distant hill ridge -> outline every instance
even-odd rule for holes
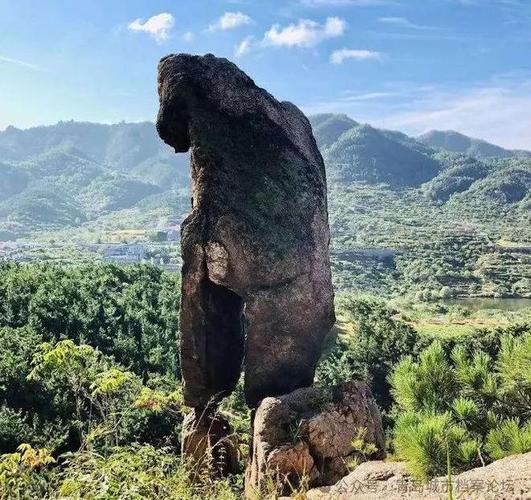
[[[79,225],[131,209],[143,221],[170,216],[178,211],[188,211],[189,195],[189,155],[177,155],[159,139],[152,122],[120,123],[111,125],[70,121],[22,130],[11,127],[0,133],[0,230],[12,234],[26,234],[44,229],[49,230]],[[330,113],[310,116],[316,140],[325,160],[330,187],[347,186],[352,183],[385,184],[391,190],[417,189],[429,200],[445,204],[458,196],[460,203],[487,203],[531,205],[530,197],[531,153],[510,151],[454,132],[431,132],[416,139],[400,132],[379,129],[357,122],[346,115]]]
[[[120,123],[111,125],[70,121],[22,130],[10,126],[0,134],[0,229],[16,235],[43,228],[51,230],[80,224],[99,216],[132,207],[143,200],[166,191],[189,188],[187,155],[177,155],[159,139],[153,123]]]
[[[423,143],[430,147],[442,149],[453,152],[466,154],[479,159],[494,158],[527,157],[531,157],[531,152],[522,150],[509,150],[480,139],[472,138],[461,133],[451,130],[444,131],[440,130],[431,130],[417,137],[418,141]]]

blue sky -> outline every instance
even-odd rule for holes
[[[359,121],[416,134],[431,129],[454,129],[513,148],[531,148],[531,0],[189,0],[0,0],[0,130],[9,125],[24,127],[70,119],[107,122],[153,120],[157,112],[156,65],[160,57],[173,52],[211,53],[230,58],[279,99],[292,101],[308,113],[331,111],[344,112]]]

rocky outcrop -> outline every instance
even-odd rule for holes
[[[361,464],[350,474],[331,487],[323,487],[310,490],[306,494],[307,500],[395,500],[399,499],[418,500],[448,500],[449,483],[446,477],[435,478],[425,483],[413,480],[409,474],[404,463],[394,462],[373,461]],[[512,456],[497,461],[489,465],[467,471],[452,477],[452,487],[454,498],[461,498],[469,500],[522,500],[531,498],[531,453]]]
[[[182,442],[182,454],[192,459],[199,473],[206,469],[221,476],[239,472],[239,453],[237,442],[227,419],[218,412],[212,413],[209,407],[202,411],[194,410],[187,415],[183,421]]]
[[[360,382],[351,382],[330,390],[312,387],[300,389],[280,397],[263,399],[255,415],[252,456],[247,473],[247,490],[260,491],[271,474],[280,486],[287,485],[288,489],[302,483],[312,485],[331,485],[347,474],[349,465],[354,459],[381,458],[385,456],[385,443],[380,413],[367,385]],[[365,452],[368,443],[375,445],[369,453]],[[363,442],[364,446],[355,445],[356,440]]]
[[[333,295],[328,254],[329,234],[327,214],[325,169],[308,121],[292,103],[278,101],[227,60],[208,55],[202,57],[180,54],[163,58],[159,66],[158,88],[160,99],[157,127],[160,137],[178,152],[191,150],[192,212],[182,224],[181,237],[182,250],[181,359],[186,405],[202,409],[234,390],[244,362],[246,401],[254,408],[264,397],[288,393],[298,388],[311,385],[324,338],[334,322]]]

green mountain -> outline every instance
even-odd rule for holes
[[[70,122],[61,122],[56,125],[22,130],[11,127],[0,133],[0,223],[0,230],[11,237],[29,235],[35,231],[52,230],[63,227],[78,226],[124,209],[130,209],[144,199],[177,189],[187,189],[189,185],[188,155],[177,155],[159,139],[152,123],[123,123],[112,125]]]
[[[38,187],[32,187],[17,195],[0,202],[0,219],[8,220],[7,228],[15,231],[19,230],[24,233],[30,228],[39,228],[60,229],[65,226],[78,225],[85,221],[85,216],[73,197],[67,195],[63,192],[54,192],[52,185],[48,188]]]
[[[29,175],[21,168],[0,163],[0,200],[6,199],[11,196],[21,192],[27,187],[29,180]]]
[[[337,115],[328,113],[330,114],[320,114],[310,117],[314,135],[318,146],[322,151],[331,145],[346,131],[358,125],[357,123],[346,115]]]
[[[488,176],[493,168],[469,156],[447,154],[443,159],[447,165],[439,174],[424,185],[423,190],[428,197],[432,200],[446,202],[453,194],[465,192],[471,187],[473,183]]]
[[[340,135],[337,140],[323,151],[323,156],[327,165],[330,179],[334,181],[346,183],[354,181],[364,181],[372,183],[386,183],[392,186],[416,186],[433,178],[439,171],[442,165],[430,156],[431,150],[422,151],[420,146],[409,144],[400,136],[373,128],[369,125],[356,125]]]
[[[431,147],[453,152],[465,154],[479,159],[494,158],[509,158],[517,156],[527,157],[531,157],[531,152],[525,151],[518,151],[508,150],[480,139],[472,138],[455,131],[448,131],[432,130],[417,137],[418,141]]]
[[[383,295],[417,293],[422,298],[480,295],[495,296],[531,296],[531,226],[529,218],[531,203],[531,161],[520,152],[512,152],[503,158],[479,158],[449,149],[415,139],[399,132],[378,129],[354,122],[345,130],[348,123],[343,115],[320,115],[311,119],[326,164],[329,183],[329,208],[332,236],[332,263],[336,287],[345,290],[371,291]],[[330,130],[338,131],[337,137],[330,136],[322,137],[323,124]]]
[[[384,295],[417,293],[423,297],[464,295],[531,296],[531,226],[529,219],[531,204],[531,160],[518,153],[505,157],[478,158],[455,150],[452,144],[445,149],[394,131],[382,130],[355,121],[344,115],[322,114],[310,118],[327,170],[329,189],[329,209],[332,238],[332,264],[336,289],[368,291]],[[0,240],[49,238],[52,231],[54,241],[82,241],[91,243],[108,233],[132,234],[180,224],[190,209],[189,156],[175,154],[157,138],[153,123],[107,125],[67,122],[54,126],[20,130],[9,128],[0,134]]]

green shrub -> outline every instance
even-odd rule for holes
[[[474,330],[466,335],[455,338],[447,338],[442,341],[446,352],[449,353],[457,346],[462,347],[469,356],[480,351],[485,353],[491,357],[496,357],[500,351],[503,339],[511,336],[517,338],[531,332],[531,325],[527,324],[515,324],[505,327],[500,327],[489,329],[482,328]]]
[[[368,298],[344,297],[338,301],[338,307],[347,320],[355,325],[355,334],[338,339],[335,345],[323,359],[318,367],[316,380],[319,385],[330,386],[345,380],[358,379],[368,383],[379,406],[386,412],[391,408],[392,401],[388,376],[396,363],[408,354],[415,357],[425,344],[416,331],[408,323],[393,319],[393,312],[382,302]]]
[[[116,448],[106,457],[90,452],[79,453],[71,456],[66,463],[65,471],[62,475],[58,487],[59,496],[74,498],[119,498],[124,500],[145,498],[154,499],[182,500],[186,499],[195,500],[212,499],[229,500],[240,498],[228,480],[215,480],[206,474],[198,478],[193,469],[170,449],[156,449],[150,446],[132,446],[121,448]]]
[[[30,440],[32,435],[32,427],[28,421],[28,417],[22,411],[3,406],[4,407],[0,407],[0,449],[3,452],[14,452],[19,445]]]
[[[461,426],[455,423],[450,413],[422,413],[407,412],[398,417],[394,431],[394,444],[397,457],[406,461],[409,469],[413,475],[419,479],[425,480],[431,477],[444,475],[447,470],[447,452],[449,452],[452,472],[458,471],[465,467],[470,467],[478,457],[479,445],[474,436]]]
[[[30,379],[41,384],[42,389],[54,403],[61,418],[63,427],[67,429],[69,435],[77,435],[77,441],[68,449],[76,449],[80,446],[104,450],[110,447],[132,442],[166,444],[177,444],[177,437],[182,419],[179,401],[172,395],[167,395],[161,391],[153,391],[143,386],[139,378],[135,375],[119,366],[109,357],[88,345],[76,345],[72,340],[63,340],[54,345],[44,343],[35,355]]]
[[[418,411],[445,411],[455,390],[456,384],[456,376],[446,358],[440,342],[434,342],[431,346],[421,353],[419,362],[415,363],[411,357],[406,358],[398,364],[389,379],[392,387],[392,393],[398,406],[402,410],[413,412]]]
[[[52,477],[46,467],[56,461],[53,458],[46,449],[33,449],[29,444],[21,444],[15,453],[0,455],[0,500],[46,498],[50,492]]]
[[[509,337],[503,339],[498,359],[496,363],[496,368],[499,375],[501,388],[504,395],[504,403],[507,411],[522,419],[531,419],[531,332],[519,338]]]
[[[471,356],[463,345],[455,347],[449,357],[439,342],[435,342],[421,353],[417,362],[410,357],[405,358],[395,368],[389,378],[396,404],[392,412],[398,416],[393,433],[393,444],[398,457],[407,461],[408,466],[415,475],[424,479],[444,472],[446,460],[445,440],[447,440],[449,457],[453,468],[458,471],[472,467],[485,460],[500,458],[509,454],[531,450],[531,420],[521,426],[511,417],[516,410],[523,416],[529,411],[529,389],[530,351],[529,334],[518,338],[508,337],[502,340],[498,358],[494,359],[486,353],[480,351]]]
[[[0,327],[18,328],[28,326],[45,341],[53,343],[65,339],[90,345],[113,357],[121,364],[128,367],[144,380],[154,375],[170,375],[174,382],[180,378],[178,347],[178,320],[180,293],[179,277],[150,266],[118,266],[110,264],[96,264],[65,267],[48,264],[35,264],[29,265],[0,263]]]
[[[503,422],[496,428],[491,430],[488,434],[485,447],[491,457],[496,460],[515,454],[526,453],[531,451],[531,421],[528,421],[526,425],[520,426],[518,420],[514,419],[510,419]]]

